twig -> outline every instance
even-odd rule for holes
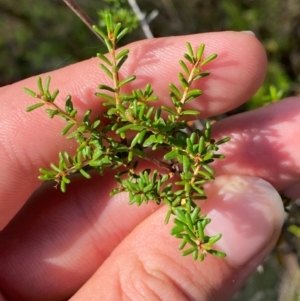
[[[152,32],[149,26],[148,21],[145,14],[141,11],[137,3],[136,4],[136,0],[128,0],[128,2],[131,7],[133,11],[136,15],[141,25],[143,31],[147,39],[153,38],[154,37]],[[152,18],[153,20],[153,17]]]
[[[71,0],[63,0],[72,10],[88,27],[98,38],[104,42],[103,38],[96,33],[93,28],[93,25],[95,25],[95,23],[80,7],[75,1]]]

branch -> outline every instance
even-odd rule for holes
[[[80,7],[75,1],[71,0],[63,0],[71,9],[88,27],[96,36],[104,42],[103,38],[96,33],[93,28],[93,25],[95,25],[95,23]]]
[[[152,32],[149,26],[148,21],[145,14],[141,11],[137,3],[136,4],[136,0],[128,0],[128,2],[131,7],[133,11],[136,15],[141,25],[143,31],[147,39],[149,39],[154,37]],[[151,19],[153,19],[154,18],[152,12],[151,15]]]

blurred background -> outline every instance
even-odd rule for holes
[[[262,87],[247,103],[233,112],[235,113],[256,108],[278,100],[284,96],[300,95],[300,0],[184,0],[137,0],[138,7],[147,14],[151,31],[154,37],[188,34],[211,31],[233,30],[235,31],[252,30],[265,47],[269,60],[268,74]],[[104,49],[102,43],[66,5],[62,0],[41,1],[33,0],[20,1],[0,0],[0,87],[13,82],[89,58]],[[299,268],[300,244],[300,205],[296,202],[292,207],[292,212],[286,223],[281,240],[278,247],[235,296],[232,301],[300,301],[300,272]],[[117,20],[127,23],[132,29],[132,33],[121,42],[126,43],[146,38],[135,15],[126,0],[76,0],[82,8],[96,23],[101,24],[100,18],[108,10],[112,10]]]

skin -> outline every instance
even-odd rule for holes
[[[217,179],[207,185],[208,200],[203,203],[203,209],[213,220],[208,228],[208,232],[224,234],[217,247],[228,254],[225,259],[208,256],[203,263],[195,262],[189,257],[182,257],[177,249],[178,241],[169,235],[170,225],[163,224],[167,208],[150,204],[142,207],[128,206],[128,198],[125,193],[109,198],[109,192],[114,186],[113,174],[109,172],[103,177],[93,174],[91,181],[75,176],[65,195],[53,188],[53,184],[41,185],[37,179],[38,168],[57,161],[57,153],[61,150],[74,151],[75,144],[58,134],[64,123],[58,119],[54,122],[46,117],[42,109],[29,114],[24,113],[25,108],[33,103],[33,99],[21,92],[23,87],[35,89],[37,80],[33,77],[0,89],[1,100],[0,121],[0,160],[1,164],[0,199],[0,288],[0,301],[7,300],[31,301],[40,300],[193,300],[202,301],[229,300],[273,248],[280,233],[284,218],[283,208],[277,190],[293,191],[293,196],[299,195],[295,184],[300,178],[298,166],[300,162],[299,142],[300,126],[300,103],[298,98],[291,98],[261,109],[228,118],[216,124],[213,131],[216,137],[231,136],[233,141],[222,147],[221,151],[227,156],[225,160],[216,164]],[[159,104],[168,104],[168,82],[177,83],[178,65],[173,63],[181,59],[187,40],[195,46],[206,43],[205,56],[215,52],[220,56],[208,66],[212,75],[198,83],[205,93],[198,100],[191,103],[191,107],[200,109],[203,117],[213,116],[235,108],[247,100],[259,87],[264,79],[267,63],[265,52],[257,39],[249,33],[223,32],[149,40],[127,45],[132,54],[122,71],[124,75],[134,73],[139,78],[127,88],[137,88],[150,82],[160,97]],[[98,66],[99,61],[95,58],[48,73],[52,78],[52,88],[60,87],[60,94],[57,103],[63,105],[66,94],[72,94],[75,107],[82,112],[92,107],[98,114],[103,110],[94,94],[98,83],[109,83]]]

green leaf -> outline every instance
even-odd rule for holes
[[[186,217],[182,210],[183,209],[176,208],[174,211],[175,214],[179,220],[185,223],[186,223]]]
[[[145,135],[147,132],[147,130],[142,130],[138,135],[138,143],[141,144],[143,142]]]
[[[170,114],[175,116],[176,114],[176,112],[170,108],[165,106],[160,107],[163,108],[161,109],[169,113]]]
[[[195,144],[196,136],[196,132],[193,132],[190,136],[190,140],[192,144]]]
[[[194,90],[190,90],[187,94],[186,98],[194,97],[195,98],[201,96],[202,92],[200,89],[192,89]]]
[[[97,53],[97,57],[99,58],[107,64],[107,65],[112,66],[112,64],[108,58],[104,55],[101,53]]]
[[[144,137],[146,133],[146,130],[145,130],[141,131],[142,132],[136,134],[136,135],[133,139],[131,143],[131,147],[134,147],[137,143],[141,143],[142,142]]]
[[[196,260],[198,259],[198,254],[199,252],[197,248],[193,253],[193,259]]]
[[[191,241],[195,242],[191,239],[197,239],[196,235],[192,232],[193,228],[192,227],[190,228],[189,226],[185,225],[184,228],[185,231],[191,240]],[[196,243],[195,244],[196,246]]]
[[[60,184],[60,189],[64,194],[66,191],[66,183],[63,181],[61,181]]]
[[[60,113],[58,109],[46,109],[45,112],[50,116],[48,117],[52,118]]]
[[[197,247],[195,246],[182,252],[182,256],[186,256],[192,253],[196,250],[197,250]]]
[[[101,119],[100,121],[99,119],[95,121],[92,125],[92,129],[94,129],[98,128],[101,123]]]
[[[185,78],[182,73],[179,73],[179,78],[181,82],[183,88],[185,89],[189,87],[189,84]]]
[[[103,30],[98,27],[99,26],[93,25],[92,27],[96,33],[97,32],[103,39],[107,39],[109,37],[103,32],[105,31],[101,31]]]
[[[107,85],[101,84],[100,85],[99,83],[98,88],[102,90],[106,90],[114,93],[116,90],[114,88]]]
[[[208,250],[206,251],[212,255],[222,258],[226,257],[226,253],[219,251],[214,250],[210,249],[212,250]]]
[[[177,157],[179,153],[178,154],[178,149],[174,149],[164,155],[164,159],[167,160],[171,160]]]
[[[187,212],[185,215],[186,215],[186,219],[187,223],[186,227],[188,227],[192,232],[193,230],[193,224],[191,216],[191,214]],[[193,233],[189,236],[195,238],[196,238],[195,234]]]
[[[116,59],[117,60],[118,60],[124,56],[127,56],[129,54],[130,50],[129,49],[125,49],[123,50],[118,53],[117,52]]]
[[[206,128],[204,133],[205,133],[206,140],[209,141],[211,140],[211,125],[210,121],[207,121],[206,124]]]
[[[212,153],[206,153],[202,159],[204,160],[202,161],[207,161],[213,158],[214,154]]]
[[[32,97],[36,98],[37,97],[37,93],[25,87],[23,89],[24,92]]]
[[[117,114],[118,110],[114,107],[112,108],[107,111],[107,115],[109,116]]]
[[[131,124],[127,124],[129,125],[126,125],[116,130],[116,133],[119,134],[128,130],[131,130],[140,131],[144,129],[144,126],[137,125]]]
[[[184,61],[180,60],[179,63],[186,74],[188,77],[190,75],[190,71],[188,67],[186,65]]]
[[[45,103],[37,103],[35,104],[30,106],[26,108],[26,112],[30,112],[42,106],[44,106]]]
[[[180,250],[181,250],[186,246],[187,242],[184,238],[178,248]]]
[[[143,144],[143,147],[147,147],[153,144],[154,142],[155,144],[157,140],[155,135],[150,135],[145,141]]]
[[[193,56],[192,58],[189,54],[185,53],[184,56],[185,59],[193,65],[194,63]]]
[[[216,142],[217,145],[219,145],[227,142],[230,141],[231,138],[230,137],[226,137]]]
[[[68,95],[66,99],[65,106],[65,111],[68,113],[72,112],[74,108],[73,109],[73,104],[71,99],[71,95]]]
[[[133,153],[141,158],[146,158],[146,154],[142,151],[138,149],[134,148],[132,150]]]
[[[83,122],[88,125],[90,124],[89,118],[92,112],[92,110],[90,109],[86,111],[83,117]]]
[[[57,174],[57,172],[52,170],[50,170],[43,168],[39,168],[39,172],[44,174],[45,175],[52,176],[50,177],[55,177]]]
[[[54,180],[55,178],[55,176],[44,175],[40,175],[39,177],[38,175],[38,179],[43,181]]]
[[[184,226],[178,225],[175,226],[171,229],[170,234],[177,237],[178,238],[183,238],[185,241],[184,237],[188,234],[183,234],[185,231],[183,227]]]
[[[105,17],[105,22],[107,30],[107,34],[108,36],[112,33],[113,27],[112,15],[110,14],[106,14]]]
[[[62,171],[55,165],[56,164],[51,163],[50,166],[53,170],[59,173]]]
[[[192,187],[199,195],[204,196],[205,196],[205,193],[203,189],[199,187],[197,187],[197,186],[192,184]]]
[[[104,93],[98,92],[96,92],[95,95],[101,98],[103,98],[111,103],[115,103],[115,99],[111,96]]]
[[[128,58],[128,56],[126,55],[124,55],[117,64],[117,70],[120,70],[123,65]]]
[[[215,54],[217,53],[213,54],[208,57],[203,61],[201,62],[200,66],[203,66],[207,64],[216,58],[217,58],[217,54]]]
[[[194,52],[192,47],[190,43],[188,42],[187,41],[186,45],[189,55],[191,58],[194,58]]]
[[[44,94],[44,89],[43,88],[42,81],[41,77],[38,77],[37,80],[37,85],[39,90],[41,94]]]
[[[182,98],[182,94],[179,90],[174,84],[170,83],[169,86],[171,90],[174,94],[175,95],[179,98],[177,99],[181,99]]]
[[[148,102],[149,101],[154,101],[158,100],[158,96],[149,96],[151,97],[147,97],[147,99],[144,99]]]
[[[193,81],[195,81],[203,78],[210,75],[210,72],[206,71],[208,72],[202,72],[194,77],[193,76]]]
[[[106,74],[110,79],[114,79],[113,78],[112,72],[103,64],[100,64],[100,67]]]
[[[59,90],[57,89],[55,89],[50,98],[51,98],[51,102],[54,102],[56,98],[59,93]]]
[[[185,222],[183,222],[180,220],[176,218],[174,220],[174,224],[178,226],[175,226],[172,230],[174,233],[178,230],[182,232],[183,230],[184,232],[184,226],[186,225]]]
[[[51,77],[49,76],[47,76],[45,81],[44,90],[43,88],[44,92],[48,92],[49,90],[50,83],[51,81]]]
[[[183,155],[183,163],[182,161],[183,165],[183,169],[184,173],[188,173],[189,170],[191,166],[191,162],[190,158],[186,155]]]
[[[128,153],[128,159],[127,157],[128,162],[131,162],[133,158],[134,155],[132,150],[131,149]]]
[[[121,38],[122,39],[129,31],[129,29],[128,28],[124,28],[118,35],[116,38],[116,41],[119,42]]]
[[[121,23],[117,23],[115,26],[113,35],[115,38],[118,34],[122,26]]]
[[[156,112],[155,113],[154,120],[156,121],[160,118],[161,114],[161,108],[157,108]]]
[[[212,245],[214,244],[221,239],[222,235],[223,234],[217,234],[219,235],[215,235],[211,237],[210,237],[207,243],[207,244]]]
[[[192,212],[191,215],[192,222],[194,223],[197,219],[201,210],[200,207],[197,206]]]
[[[201,113],[197,110],[185,110],[181,112],[181,115],[198,115]]]
[[[114,45],[110,39],[105,39],[104,41],[109,52],[111,52],[113,50],[114,46]]]
[[[152,113],[153,113],[154,107],[150,107],[148,110],[148,112],[146,114],[146,119],[149,119]]]
[[[172,210],[170,207],[166,215],[165,220],[165,224],[169,223],[172,212]]]
[[[63,153],[65,160],[67,160],[70,165],[73,165],[73,161],[74,162],[70,155],[69,156],[68,152],[64,151],[66,152]]]
[[[85,178],[90,179],[91,177],[91,175],[87,173],[84,169],[79,169],[79,171]]]
[[[73,109],[69,114],[69,115],[71,118],[75,117],[78,111],[75,109]]]
[[[202,170],[199,170],[198,173],[198,175],[200,175],[206,179],[213,180],[214,180],[213,174],[212,176],[210,173],[209,173]]]
[[[122,114],[125,114],[127,110],[121,105],[118,104],[116,107]]]
[[[201,163],[202,167],[212,175],[216,174],[215,173],[214,169],[207,164],[203,163],[202,164]]]
[[[101,159],[97,160],[93,160],[89,162],[89,166],[95,167],[99,167],[104,165]]]
[[[205,237],[204,233],[203,229],[204,231],[201,221],[198,221],[197,224],[197,234],[198,236],[201,240],[203,242],[205,241]]]
[[[63,129],[61,133],[62,135],[66,135],[67,133],[75,124],[73,121],[72,123],[70,123]]]
[[[202,154],[203,151],[205,146],[205,137],[203,136],[201,136],[199,140],[198,147],[198,154]]]
[[[136,77],[137,76],[134,75],[130,76],[122,81],[120,82],[119,82],[118,86],[119,88],[130,82],[134,81],[136,78]]]
[[[205,44],[201,43],[203,44],[200,44],[199,48],[198,48],[196,56],[197,60],[200,61],[202,57],[205,47]]]

